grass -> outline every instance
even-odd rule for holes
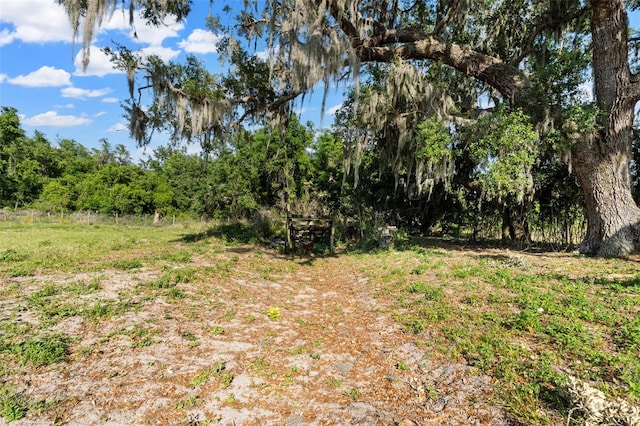
[[[258,303],[251,294],[250,280],[275,282],[303,271],[313,272],[316,266],[281,260],[243,263],[238,245],[259,241],[250,235],[250,227],[242,225],[206,229],[22,224],[1,222],[0,231],[0,369],[0,415],[8,422],[28,415],[38,405],[12,389],[20,389],[15,378],[45,369],[65,370],[74,359],[97,357],[103,346],[124,339],[119,350],[143,352],[164,338],[161,321],[178,321],[184,347],[199,350],[214,340],[218,342],[239,336],[237,328],[271,324],[273,328],[296,327],[311,331],[314,327],[283,302],[269,299],[249,316],[238,307]],[[461,250],[457,247],[436,246],[408,241],[401,250],[347,253],[334,260],[368,278],[361,290],[376,297],[376,309],[397,321],[417,341],[428,342],[429,356],[454,363],[464,362],[495,379],[492,403],[503,407],[521,423],[546,425],[566,416],[570,408],[558,391],[567,372],[595,383],[606,395],[640,401],[640,275],[637,261],[589,258],[571,254],[515,254],[500,250]],[[203,366],[184,381],[192,388],[228,388],[235,377],[223,361]],[[248,371],[268,381],[277,376],[287,385],[297,378],[297,367],[281,366],[261,355],[247,365]],[[328,340],[309,336],[309,340],[280,350],[287,355],[306,355],[318,366],[332,359]],[[102,339],[92,346],[81,340],[83,335],[59,332],[66,319],[82,322],[85,331],[102,332]],[[354,400],[365,399],[358,389],[333,378],[322,382]],[[152,322],[129,322],[128,317],[147,303],[158,307]],[[346,315],[348,306],[321,306],[328,318]],[[407,376],[417,369],[412,364],[396,360],[395,368]],[[193,395],[174,403],[183,410],[199,403]],[[429,388],[428,398],[435,400],[444,389]]]
[[[65,361],[68,351],[69,344],[71,339],[67,336],[61,335],[46,335],[39,338],[25,340],[13,343],[7,342],[0,343],[0,352],[13,355],[21,365],[27,365],[35,367],[45,366],[56,363]]]
[[[442,342],[433,347],[441,356],[453,360],[463,358],[471,365],[496,378],[497,382],[495,397],[505,405],[515,418],[530,424],[553,424],[547,413],[549,409],[567,413],[565,403],[556,390],[562,385],[564,372],[569,371],[584,379],[595,381],[606,394],[640,400],[640,317],[640,275],[633,264],[621,260],[581,258],[552,266],[563,266],[562,273],[548,273],[546,267],[537,268],[521,260],[480,258],[476,260],[462,259],[457,262],[449,261],[449,267],[425,278],[431,271],[424,267],[428,262],[416,251],[404,251],[401,260],[404,264],[419,263],[401,274],[396,267],[384,274],[370,262],[368,275],[384,290],[377,296],[391,301],[390,313],[407,331],[419,335],[428,331],[432,340]],[[383,259],[382,264],[390,262],[398,253],[377,255]],[[610,278],[612,270],[626,274],[627,279]],[[440,254],[433,253],[429,263],[435,264]],[[390,286],[390,280],[403,284]]]

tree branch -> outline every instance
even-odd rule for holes
[[[457,9],[459,5],[459,0],[454,0],[453,4],[451,6],[447,11],[447,12],[443,18],[436,26],[433,32],[433,34],[437,36],[443,29],[448,23]]]
[[[361,62],[391,62],[398,59],[411,60],[437,60],[457,70],[484,82],[497,90],[505,97],[516,101],[523,100],[531,86],[529,81],[524,74],[515,67],[505,63],[497,58],[464,48],[456,44],[446,43],[435,36],[427,36],[419,40],[394,46],[379,46],[371,47],[363,46],[358,49],[357,53]],[[414,37],[420,33],[413,33]]]

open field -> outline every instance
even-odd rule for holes
[[[529,253],[427,240],[405,242],[394,250],[377,252],[344,252],[332,257],[288,257],[252,241],[250,230],[240,225],[206,229],[200,225],[172,227],[0,223],[0,421],[20,425],[75,424],[280,424],[487,425],[552,424],[585,424],[564,392],[567,375],[580,377],[612,398],[620,397],[635,407],[640,403],[640,256],[622,260],[589,258],[569,253]]]

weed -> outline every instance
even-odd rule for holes
[[[199,399],[197,395],[192,395],[188,397],[179,401],[175,404],[175,408],[181,410],[179,409],[191,408],[195,407],[198,402]]]
[[[220,335],[224,333],[224,328],[221,326],[214,326],[210,328],[209,331],[212,335]]]
[[[109,303],[105,303],[98,301],[94,306],[85,308],[82,312],[82,315],[95,322],[97,322],[99,319],[111,317],[115,315],[115,309],[113,304]]]
[[[261,358],[262,359],[257,359],[253,361],[250,365],[250,367],[255,373],[259,374],[264,372],[265,368],[266,368],[270,365],[269,362]]]
[[[278,307],[271,307],[266,311],[266,315],[272,320],[275,321],[279,319],[281,315],[281,309]]]
[[[149,286],[153,288],[164,289],[173,287],[177,284],[175,283],[177,282],[173,281],[171,273],[167,272],[162,275],[155,280],[149,283]]]
[[[351,398],[355,401],[357,401],[359,398],[359,390],[356,388],[352,388],[351,390],[345,391],[343,392],[343,396],[344,395]]]
[[[29,402],[26,398],[23,393],[14,393],[4,384],[0,386],[0,415],[8,422],[10,422],[21,419],[26,416],[30,406]]]
[[[20,253],[15,250],[11,249],[7,249],[0,253],[0,262],[5,263],[14,262],[18,262],[26,260],[29,256],[24,253]]]
[[[436,388],[433,386],[429,385],[425,387],[425,393],[428,400],[432,400],[433,401],[437,399],[438,397],[438,392]]]
[[[328,385],[334,388],[339,388],[341,387],[343,383],[342,380],[338,379],[331,379],[327,381],[327,383]]]
[[[113,262],[112,265],[113,268],[123,270],[128,270],[141,268],[143,266],[141,262],[138,260],[133,260],[121,259],[123,260],[118,260]]]
[[[302,345],[295,348],[291,349],[288,350],[288,353],[292,355],[300,355],[306,352],[307,351],[304,346],[303,347]]]
[[[405,371],[409,370],[409,369],[408,365],[404,362],[399,362],[396,364],[396,368],[399,370]]]
[[[212,376],[213,372],[211,369],[206,369],[202,371],[188,383],[191,387],[195,387],[203,383],[209,382],[208,381],[211,376]]]
[[[96,291],[100,289],[100,278],[94,278],[88,283],[81,281],[75,282],[66,287],[65,291],[74,295],[78,295],[89,294]]]
[[[45,335],[38,339],[33,339],[14,344],[0,344],[0,352],[5,352],[13,354],[18,357],[20,364],[25,365],[31,365],[37,367],[65,361],[71,339],[67,336],[63,335]]]
[[[429,265],[425,263],[421,263],[421,264],[412,269],[410,273],[413,275],[421,275],[423,274],[430,269],[430,265]]]
[[[168,294],[167,292],[168,297],[176,299],[182,299],[186,297],[185,293],[183,290],[176,287],[173,287],[169,289]]]

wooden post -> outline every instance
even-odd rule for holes
[[[331,223],[330,236],[330,254],[333,255],[335,254],[335,246],[334,242],[335,232],[335,220],[334,216],[331,216],[330,223]]]
[[[293,248],[292,244],[291,231],[290,226],[291,228],[291,219],[289,215],[287,213],[286,222],[286,243],[285,252],[290,251],[293,253]]]

